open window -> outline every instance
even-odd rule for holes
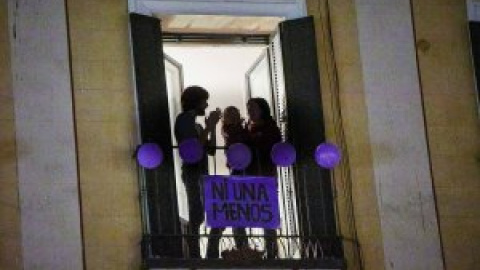
[[[316,44],[312,17],[280,22],[276,32],[268,36],[254,37],[255,41],[262,40],[265,48],[245,75],[245,97],[264,97],[269,103],[282,133],[283,139],[291,143],[297,151],[297,161],[292,167],[279,169],[279,192],[282,216],[282,225],[278,232],[279,258],[274,260],[263,260],[254,264],[243,261],[229,262],[218,260],[211,262],[204,260],[193,262],[186,260],[184,238],[189,233],[184,225],[188,220],[188,215],[182,202],[182,188],[179,184],[180,166],[172,131],[173,122],[180,109],[179,99],[183,86],[182,65],[164,53],[162,32],[159,19],[131,13],[131,31],[141,143],[156,142],[165,150],[165,160],[162,166],[154,170],[140,170],[140,179],[143,231],[143,257],[150,266],[188,267],[190,262],[194,268],[211,267],[213,262],[218,267],[250,267],[254,265],[262,267],[320,268],[331,269],[344,268],[341,241],[337,234],[330,172],[317,166],[313,157],[316,146],[325,141],[325,134],[316,51]],[[262,235],[251,231],[249,236],[252,245],[262,244]],[[184,40],[195,36],[182,35]],[[246,37],[239,37],[245,43]]]
[[[273,113],[273,116],[276,120],[276,114],[273,92],[270,59],[270,53],[267,46],[265,49],[247,72],[245,77],[246,79],[246,94],[247,98],[256,97],[261,97],[265,99],[268,103]]]

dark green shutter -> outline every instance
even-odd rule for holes
[[[294,167],[301,233],[306,236],[321,236],[334,237],[336,233],[335,217],[330,174],[328,170],[320,168],[314,161],[314,151],[319,144],[325,141],[325,130],[320,85],[314,24],[312,16],[298,19],[285,21],[280,24],[280,34],[283,62],[288,123],[287,138],[294,146],[297,152],[297,161]]]
[[[148,204],[148,218],[144,218],[144,222],[148,223],[149,231],[146,231],[144,253],[151,252],[155,255],[171,257],[182,257],[181,237],[165,237],[169,235],[181,235],[176,194],[175,172],[174,168],[168,98],[165,77],[165,72],[160,19],[137,14],[130,14],[130,21],[132,40],[138,113],[139,113],[140,134],[142,143],[151,142],[157,143],[162,147],[165,157],[163,164],[157,170],[144,170],[147,200]],[[147,253],[142,256],[149,256]]]

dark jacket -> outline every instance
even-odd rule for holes
[[[245,171],[248,175],[271,176],[276,176],[276,166],[271,159],[271,148],[277,143],[281,141],[281,134],[279,129],[274,120],[267,120],[261,125],[256,125],[250,122],[247,127],[248,137],[247,144],[252,151],[252,161]]]

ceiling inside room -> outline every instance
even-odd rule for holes
[[[156,16],[162,20],[162,31],[176,33],[194,33],[229,34],[271,34],[276,30],[278,23],[284,20],[284,18],[278,17],[245,17],[216,15],[164,15],[156,14]]]

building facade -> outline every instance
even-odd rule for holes
[[[477,255],[480,247],[480,139],[479,113],[469,35],[467,6],[476,1],[412,1],[346,0],[342,1],[300,0],[265,1],[257,0],[219,1],[196,1],[199,8],[217,5],[218,13],[229,14],[233,5],[263,5],[276,12],[276,7],[293,6],[302,14],[314,16],[327,139],[344,146],[344,162],[333,172],[338,196],[339,228],[345,237],[358,239],[364,269],[474,269],[480,262]],[[138,199],[139,190],[135,160],[131,157],[137,143],[128,14],[132,11],[149,13],[155,5],[167,10],[190,1],[134,1],[52,0],[36,2],[10,0],[0,3],[0,125],[0,212],[0,269],[137,269],[141,266],[140,243],[142,229]],[[353,247],[345,246],[347,261],[353,270],[359,267],[349,255]]]

